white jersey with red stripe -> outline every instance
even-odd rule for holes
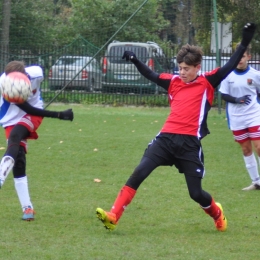
[[[167,133],[182,134],[196,136],[199,138],[203,137],[205,135],[205,131],[208,131],[206,123],[207,114],[210,109],[211,108],[214,96],[214,89],[207,79],[206,80],[205,75],[201,75],[197,77],[194,81],[187,83],[183,82],[179,76],[174,76],[171,74],[160,74],[160,80],[167,80],[171,77],[170,85],[168,89],[169,101],[171,110],[169,115],[167,119],[160,132],[163,133]],[[215,71],[211,72],[214,73]]]
[[[220,91],[221,93],[230,95],[238,98],[246,95],[250,95],[251,101],[248,105],[244,104],[238,104],[227,102],[226,105],[228,123],[231,130],[239,130],[254,126],[260,126],[260,105],[258,102],[258,95],[256,94],[260,92],[260,72],[249,66],[244,72],[239,72],[235,70],[231,72],[221,84]]]
[[[43,102],[41,96],[40,86],[42,81],[43,81],[43,72],[40,66],[31,66],[25,68],[26,73],[28,74],[30,79],[32,88],[32,92],[27,101],[30,105],[40,109],[43,109]],[[1,95],[0,104],[0,124],[4,127],[17,124],[26,113],[13,103],[7,102]],[[0,82],[1,81],[6,77],[5,73],[3,73],[0,78]]]

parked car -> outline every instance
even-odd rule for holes
[[[107,91],[114,91],[128,93],[126,92],[145,93],[156,93],[163,89],[152,82],[143,77],[133,64],[129,62],[122,58],[124,51],[128,50],[134,52],[138,58],[140,60],[153,70],[157,72],[165,72],[170,69],[167,63],[167,59],[159,45],[153,42],[148,42],[144,43],[138,42],[124,42],[114,41],[108,45],[105,55],[102,60],[102,90]]]
[[[66,88],[71,89],[86,90],[88,91],[101,90],[101,84],[102,72],[99,64],[96,59],[86,56],[61,56],[50,69],[49,72],[48,79],[49,83],[49,87],[51,90],[60,89],[69,83],[68,87]],[[86,67],[84,66],[89,63]],[[69,84],[70,79],[71,81]]]

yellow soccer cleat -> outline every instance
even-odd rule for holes
[[[97,208],[96,211],[97,218],[103,222],[105,228],[111,231],[115,229],[117,223],[116,219],[116,215],[113,213],[104,211],[103,209],[99,208]]]
[[[216,220],[214,220],[216,228],[219,231],[226,231],[227,227],[227,220],[224,214],[223,209],[220,203],[216,202],[216,205],[220,208],[221,212],[221,213],[220,217]]]

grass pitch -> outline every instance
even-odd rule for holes
[[[100,207],[109,210],[118,192],[139,162],[147,145],[160,130],[169,112],[169,108],[104,107],[96,106],[72,105],[75,115],[73,122],[45,118],[38,132],[40,137],[37,141],[29,141],[29,148],[27,158],[27,171],[32,202],[37,214],[34,222],[23,222],[21,209],[14,188],[11,174],[0,192],[1,224],[0,259],[49,259],[53,260],[64,259],[99,259],[134,259],[229,260],[259,259],[259,232],[260,224],[259,191],[243,192],[242,188],[250,184],[250,180],[246,171],[239,146],[234,141],[231,133],[227,128],[224,111],[220,114],[213,110],[210,112],[208,122],[211,134],[202,141],[205,157],[206,176],[203,181],[203,187],[223,206],[228,222],[228,230],[222,233],[215,230],[213,221],[189,197],[184,178],[174,167],[158,167],[139,188],[136,196],[123,215],[115,231],[110,232],[104,229],[101,223],[95,216],[95,208]],[[47,109],[56,110],[66,110],[69,105],[52,105]],[[3,132],[0,141],[0,147],[6,147]],[[102,182],[94,182],[97,178]]]

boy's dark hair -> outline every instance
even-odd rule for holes
[[[187,45],[183,45],[181,49],[178,53],[176,59],[177,59],[177,63],[179,64],[183,62],[189,65],[198,66],[196,65],[201,64],[202,58],[203,53],[201,48],[197,46],[186,44]]]
[[[8,63],[5,67],[5,73],[6,75],[12,72],[20,72],[26,74],[25,69],[25,64],[21,61],[12,61]]]
[[[249,55],[251,55],[251,47],[250,43],[247,47],[245,52]],[[236,47],[236,51],[237,50],[241,43],[237,43]]]

